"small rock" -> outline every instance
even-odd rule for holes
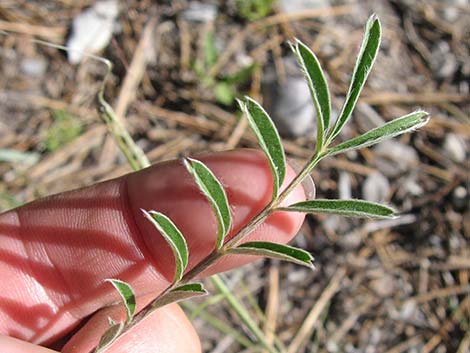
[[[405,321],[411,319],[415,314],[417,308],[416,303],[414,300],[406,300],[401,308],[400,312],[399,313],[399,317],[400,319]]]
[[[338,184],[339,194],[339,198],[342,199],[350,199],[352,198],[351,185],[351,179],[348,173],[346,172],[340,172],[339,177]]]
[[[22,60],[20,65],[22,72],[23,72],[27,75],[34,77],[42,77],[46,71],[47,67],[47,65],[46,61],[42,58],[38,57],[39,58],[26,58]]]
[[[209,22],[214,21],[217,15],[217,8],[215,5],[207,3],[201,3],[196,1],[192,1],[186,9],[182,11],[181,15],[183,19],[189,22],[194,22],[205,23]]]
[[[316,8],[325,8],[330,6],[330,2],[327,0],[280,0],[279,5],[282,10],[287,13],[298,12],[309,9]]]
[[[85,10],[73,19],[72,33],[67,42],[66,46],[69,48],[68,55],[69,62],[73,64],[78,64],[83,58],[85,53],[96,53],[107,46],[112,36],[115,22],[119,12],[118,0],[102,0],[96,2],[93,6]]]
[[[292,136],[297,137],[309,134],[313,135],[315,128],[315,114],[314,107],[312,103],[309,88],[304,78],[295,76],[287,76],[286,82],[280,86],[276,81],[272,82],[266,86],[270,97],[266,97],[266,107],[281,135],[286,136]]]
[[[406,145],[394,140],[380,142],[374,149],[374,151],[379,158],[376,159],[376,165],[386,176],[391,177],[397,176],[401,173],[410,169],[418,164],[419,160],[417,152],[410,146]]]
[[[453,190],[452,195],[452,201],[454,205],[454,207],[458,210],[462,210],[466,208],[466,207],[470,207],[470,200],[468,190],[464,187],[460,185]]]
[[[430,65],[432,69],[435,73],[438,78],[446,78],[451,77],[455,73],[458,68],[458,63],[456,58],[451,51],[449,44],[445,41],[439,41],[431,50],[431,59]]]
[[[408,177],[405,180],[402,185],[404,190],[409,194],[414,196],[418,196],[423,194],[423,189],[421,185],[417,182],[417,174],[413,174]]]
[[[379,172],[377,172],[369,175],[364,182],[362,186],[362,194],[365,200],[373,202],[383,203],[387,198],[389,194],[390,190],[390,185],[388,179],[384,175]]]
[[[445,0],[442,2],[446,3],[442,5],[443,16],[446,21],[447,21],[452,23],[458,20],[460,16],[465,16],[464,12],[459,8],[468,8],[469,5],[470,7],[470,1],[468,0]]]
[[[370,285],[371,289],[375,291],[380,297],[388,297],[393,295],[396,289],[396,281],[394,277],[390,275],[386,274],[384,274],[384,275],[370,281]]]
[[[466,146],[464,140],[457,135],[453,133],[448,133],[445,139],[443,147],[447,155],[454,161],[460,163],[464,162],[466,158]]]

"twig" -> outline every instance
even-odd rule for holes
[[[272,344],[273,343],[276,330],[276,323],[278,314],[279,300],[279,268],[278,263],[273,263],[269,268],[269,289],[266,308],[266,318],[264,330],[266,337],[267,343]]]
[[[115,112],[116,118],[122,122],[124,118],[127,109],[132,100],[135,98],[135,93],[143,77],[148,61],[148,51],[152,41],[157,19],[156,17],[152,17],[147,23],[143,31],[138,44],[136,48],[130,65],[123,82],[115,107]]]
[[[346,273],[345,268],[339,268],[333,276],[318,300],[308,314],[296,335],[288,348],[287,353],[295,353],[299,352],[301,347],[311,334],[318,319],[323,311],[337,291],[340,289],[341,282]]]
[[[393,104],[400,103],[433,104],[447,102],[463,102],[468,101],[470,97],[467,95],[451,93],[441,92],[413,93],[408,93],[404,94],[391,92],[380,92],[370,95],[366,95],[358,101],[363,102],[373,105]]]
[[[62,42],[63,38],[66,33],[66,27],[56,27],[33,25],[21,22],[11,22],[0,20],[0,30],[41,37],[47,40]]]
[[[211,280],[214,285],[219,291],[220,293],[224,295],[231,306],[243,322],[255,336],[258,341],[271,353],[275,353],[277,352],[273,346],[269,344],[265,336],[256,323],[252,319],[250,315],[243,305],[240,305],[240,303],[231,292],[230,290],[221,279],[219,276],[212,276]]]

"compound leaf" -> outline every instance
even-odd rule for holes
[[[299,63],[307,81],[316,111],[317,115],[317,149],[320,149],[323,145],[324,138],[329,126],[331,110],[331,102],[327,82],[319,61],[313,52],[303,43],[296,38],[296,42],[292,49],[296,55]]]
[[[289,261],[294,263],[313,268],[313,263],[312,265],[313,258],[311,254],[301,249],[286,245],[271,242],[259,241],[254,241],[241,244],[236,247],[228,250],[228,254],[238,254],[262,256],[272,258]]]
[[[374,13],[369,19],[366,25],[364,37],[352,77],[349,89],[341,112],[333,128],[329,141],[333,140],[339,133],[350,117],[359,97],[365,82],[371,70],[377,55],[381,39],[381,26],[379,20]]]
[[[218,231],[216,244],[217,250],[223,245],[225,237],[231,228],[231,219],[230,210],[226,194],[224,188],[216,177],[208,167],[200,161],[188,158],[183,161],[187,169],[194,178],[201,191],[205,195],[212,207],[218,223]]]
[[[323,213],[336,214],[353,217],[389,218],[394,218],[395,214],[395,210],[383,205],[362,200],[337,200],[315,199],[317,200],[312,200],[296,203],[287,207],[278,208],[278,210],[295,212],[316,213]]]
[[[201,283],[189,283],[177,287],[173,289],[154,302],[152,306],[155,309],[171,303],[176,302],[198,296],[202,296],[208,294],[208,293],[204,287]]]
[[[333,155],[354,149],[364,148],[380,142],[386,139],[392,138],[419,128],[426,124],[429,120],[429,116],[427,112],[423,111],[417,111],[393,120],[364,134],[339,144],[327,150],[327,155]]]
[[[148,211],[142,210],[146,218],[152,223],[165,239],[171,248],[175,259],[175,269],[174,282],[178,282],[182,277],[188,263],[188,247],[185,238],[173,222],[165,215],[156,211]]]
[[[272,172],[274,181],[273,190],[273,199],[277,197],[279,188],[284,179],[286,171],[286,162],[285,155],[279,134],[271,119],[267,113],[258,102],[248,97],[245,97],[245,101],[238,100],[241,109],[247,118],[251,128],[255,134],[261,147],[268,159]]]
[[[127,315],[127,323],[131,320],[134,315],[136,307],[136,302],[135,295],[131,286],[127,283],[123,281],[116,279],[107,279],[106,281],[110,282],[113,285],[120,295],[122,299],[126,309]]]

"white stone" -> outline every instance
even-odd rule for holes
[[[182,16],[186,21],[195,22],[200,22],[204,23],[214,21],[217,15],[217,8],[214,4],[202,3],[196,1],[192,1],[186,9],[182,12]]]
[[[466,146],[464,140],[454,133],[450,133],[446,136],[443,147],[446,154],[454,161],[460,163],[465,161],[466,157]]]
[[[108,44],[112,36],[116,18],[119,12],[118,0],[104,0],[96,2],[92,7],[85,10],[73,19],[72,33],[65,45],[69,48],[68,55],[69,62],[73,64],[77,64],[81,62],[86,53],[94,54],[105,48]]]
[[[390,185],[388,179],[384,175],[379,172],[377,172],[369,175],[364,182],[362,186],[362,194],[365,200],[373,202],[383,203],[387,198],[389,194],[390,190]]]

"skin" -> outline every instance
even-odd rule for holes
[[[107,327],[109,316],[116,321],[123,320],[125,315],[117,293],[105,279],[118,278],[130,283],[136,292],[138,308],[142,308],[169,284],[174,270],[174,262],[170,248],[147,220],[142,216],[141,209],[162,211],[173,220],[187,238],[190,254],[189,269],[213,250],[217,229],[216,221],[210,206],[180,162],[171,161],[158,164],[139,172],[91,186],[38,200],[19,208],[0,215],[0,352],[42,353],[60,351],[66,353],[86,353],[94,347]],[[260,152],[249,150],[237,150],[198,157],[214,172],[226,189],[232,212],[234,225],[229,238],[269,202],[272,188],[272,177],[266,159]],[[137,325],[107,351],[111,353],[146,353],[201,352],[199,339],[193,327],[178,305],[172,304],[158,310]],[[297,233],[304,219],[303,214],[276,212],[252,233],[246,240],[265,240],[286,243]],[[248,256],[225,257],[205,272],[202,277],[227,270],[257,259]],[[284,203],[288,204],[306,199],[303,190],[299,187],[291,193]],[[295,176],[294,172],[288,168],[285,184]]]

